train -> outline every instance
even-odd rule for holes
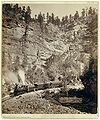
[[[52,82],[42,83],[36,83],[32,85],[22,85],[16,84],[10,92],[11,97],[12,96],[15,96],[26,93],[34,91],[33,92],[35,91],[48,89],[53,88],[58,88],[63,86],[61,85],[63,85],[61,81],[50,81]]]

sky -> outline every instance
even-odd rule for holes
[[[58,4],[52,3],[46,4],[48,3],[43,4],[45,3],[41,4],[40,3],[36,4],[38,3],[30,4],[21,4],[18,6],[27,6],[25,7],[29,6],[30,6],[30,7],[32,11],[31,10],[31,15],[33,18],[35,14],[39,14],[41,11],[42,15],[44,12],[46,14],[48,11],[51,15],[51,13],[54,13],[55,16],[59,16],[60,19],[64,16],[68,15],[69,17],[69,13],[70,14],[74,15],[76,11],[80,12],[78,13],[81,14],[83,8],[89,8],[90,6],[94,8],[97,8],[98,10],[98,3],[97,2],[93,3],[95,2],[88,2],[90,3],[87,2],[85,3],[79,3],[75,4],[77,3],[73,4]]]

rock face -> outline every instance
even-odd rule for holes
[[[52,24],[49,25],[48,28],[49,33],[41,33],[41,31],[39,31],[39,25],[32,23],[33,24],[29,25],[27,36],[24,36],[25,27],[24,29],[23,26],[20,25],[20,27],[12,28],[3,28],[3,52],[6,59],[5,64],[9,65],[10,68],[11,66],[15,67],[14,65],[15,61],[19,64],[25,64],[22,62],[26,62],[26,67],[27,66],[33,62],[37,61],[37,56],[39,59],[37,64],[40,64],[40,66],[44,64],[46,59],[50,59],[50,57],[53,53],[57,57],[59,57],[54,60],[55,64],[57,64],[56,60],[64,63],[66,60],[66,64],[71,61],[71,65],[75,63],[76,65],[75,61],[78,62],[79,66],[82,65],[82,62],[86,65],[89,61],[89,53],[85,53],[83,47],[85,42],[87,42],[88,41],[84,41],[83,42],[84,36],[82,40],[81,36],[82,37],[84,34],[85,37],[86,31],[85,34],[83,30],[85,26],[85,30],[86,29],[86,25],[83,24],[79,26],[78,23],[74,26],[74,29],[72,32],[72,29],[70,32],[73,33],[73,32],[75,30],[80,31],[80,35],[82,31],[82,33],[83,35],[81,35],[78,37],[70,42],[67,42],[72,39],[67,39],[68,34],[69,35],[69,30],[68,33],[66,31],[66,38],[62,37],[63,33],[63,32],[58,29],[54,28]],[[50,40],[47,42],[46,38]],[[59,37],[53,37],[54,35]],[[83,27],[81,30],[80,27]],[[52,42],[48,42],[50,41],[51,41],[52,38]],[[19,61],[15,60],[18,59]],[[60,60],[57,59],[61,58],[60,59]],[[55,32],[56,30],[56,34]],[[66,41],[66,45],[65,43]],[[38,53],[38,57],[37,55]],[[81,63],[79,63],[80,61]],[[80,67],[79,69],[81,69]],[[84,43],[81,43],[82,42]],[[25,60],[26,58],[26,61]],[[81,60],[82,58],[82,61]],[[87,63],[84,63],[85,62]]]

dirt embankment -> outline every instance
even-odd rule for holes
[[[86,112],[81,112],[72,107],[64,107],[59,104],[56,100],[47,100],[43,98],[40,97],[38,93],[37,94],[35,93],[29,93],[15,97],[3,102],[2,105],[2,112],[6,114],[6,113],[9,114],[43,114],[41,113],[46,114],[83,114]]]

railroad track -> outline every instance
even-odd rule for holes
[[[40,97],[45,96],[43,95],[47,92],[45,91],[49,91],[49,93],[55,93],[59,92],[62,88],[61,86],[60,88],[56,88],[46,89],[42,90],[32,91],[30,93]],[[12,98],[16,97],[20,96],[19,97],[24,94],[29,94],[29,92],[26,93],[26,92],[22,93],[21,93],[15,96],[13,95],[6,95],[6,96],[2,98],[2,102],[6,101]]]

